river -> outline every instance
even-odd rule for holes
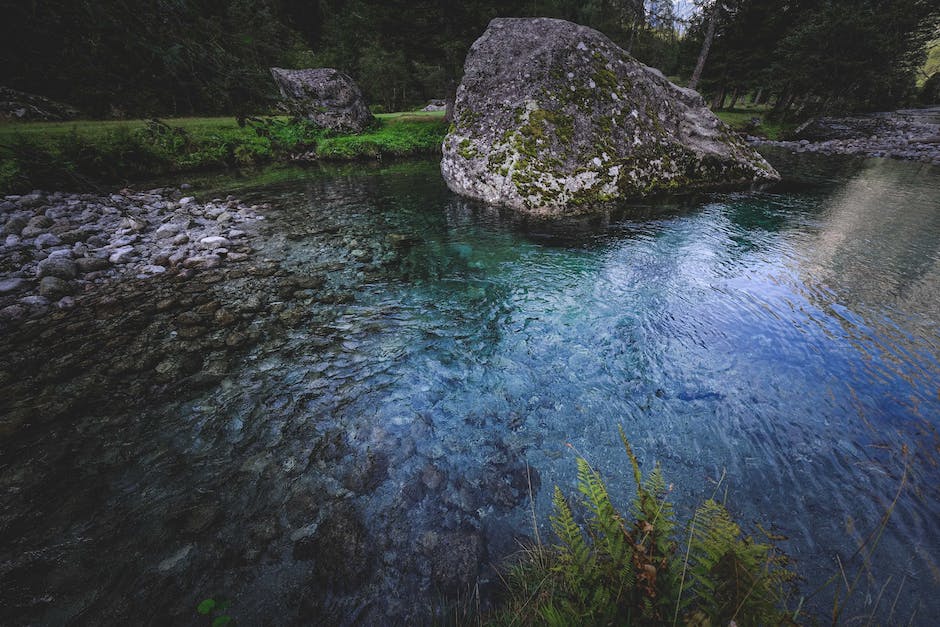
[[[546,540],[552,485],[573,493],[578,452],[605,476],[618,503],[628,506],[631,474],[616,431],[622,425],[645,470],[661,463],[681,520],[705,499],[717,494],[746,528],[774,530],[801,576],[806,612],[831,608],[833,587],[811,594],[843,565],[849,578],[866,566],[855,550],[891,511],[845,616],[873,614],[880,621],[931,625],[940,605],[940,168],[919,163],[767,153],[785,180],[769,190],[656,199],[590,217],[554,223],[533,222],[456,197],[445,188],[434,161],[281,170],[193,181],[196,196],[226,192],[271,205],[253,260],[177,282],[171,277],[123,287],[58,317],[3,337],[2,411],[14,417],[0,439],[0,605],[4,624],[209,624],[195,609],[202,599],[230,600],[228,611],[240,624],[418,623],[448,614],[452,599],[478,589],[486,605],[502,585],[493,569],[533,534],[533,513]]]

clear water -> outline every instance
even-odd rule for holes
[[[485,602],[500,587],[492,567],[533,534],[528,486],[544,539],[552,485],[572,490],[577,450],[606,476],[621,504],[630,496],[629,473],[616,430],[622,424],[645,469],[661,462],[681,515],[717,492],[742,522],[781,533],[808,595],[844,565],[849,578],[864,565],[855,551],[898,498],[847,615],[928,625],[940,614],[940,178],[930,166],[882,160],[799,159],[770,155],[787,180],[774,190],[657,201],[563,224],[531,223],[450,195],[431,162],[377,169],[290,171],[279,177],[229,182],[240,194],[274,203],[262,252],[279,271],[259,284],[272,296],[254,324],[263,337],[250,347],[228,349],[226,364],[198,386],[189,378],[125,400],[118,392],[129,384],[120,374],[49,382],[60,396],[95,394],[95,403],[72,403],[58,418],[0,441],[4,493],[2,553],[5,612],[12,623],[194,622],[196,603],[207,597],[232,599],[230,613],[247,624],[421,622],[436,613],[478,573]],[[325,305],[278,294],[278,280],[323,272],[329,286],[353,295]],[[210,288],[224,306],[244,298],[245,279],[224,279]],[[812,595],[805,605],[816,612],[831,607],[832,588]],[[116,323],[100,332],[133,335],[137,326]],[[285,307],[299,312],[288,326],[274,323]]]

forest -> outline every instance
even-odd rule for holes
[[[34,0],[2,3],[0,84],[68,103],[89,117],[127,117],[260,112],[272,109],[276,94],[267,67],[336,67],[355,78],[376,111],[405,111],[451,93],[460,78],[466,51],[494,16],[546,16],[566,19],[597,28],[643,62],[684,83],[692,75],[706,38],[710,50],[697,86],[717,108],[733,105],[745,95],[759,103],[773,103],[779,116],[818,112],[880,110],[916,101],[928,48],[938,35],[940,8],[930,0],[786,0],[771,3],[758,0],[696,0],[696,8],[680,19],[669,0],[525,0],[456,2],[452,0],[233,0]]]

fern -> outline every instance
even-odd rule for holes
[[[786,570],[782,559],[775,555],[771,545],[757,543],[742,536],[741,530],[724,506],[712,500],[707,500],[696,513],[698,525],[691,534],[690,557],[689,561],[691,582],[696,599],[697,609],[721,623],[734,620],[748,624],[772,623],[788,624],[787,616],[777,609],[783,596],[780,590],[783,584],[792,579],[792,574]]]
[[[560,489],[556,485],[554,489],[553,502],[556,513],[549,518],[554,532],[561,542],[558,548],[560,558],[570,560],[573,566],[582,570],[586,568],[590,559],[590,549],[585,540],[582,530],[575,520],[572,512]]]
[[[492,620],[498,624],[598,625],[681,624],[695,626],[738,624],[793,624],[781,609],[784,584],[793,577],[772,547],[746,538],[723,505],[708,500],[695,514],[685,537],[690,539],[678,556],[674,509],[668,498],[669,489],[658,464],[644,479],[637,460],[621,428],[621,437],[632,468],[636,491],[629,522],[613,504],[603,480],[584,458],[577,458],[577,486],[583,500],[573,508],[557,485],[552,496],[554,511],[549,521],[559,542],[549,549],[526,549],[521,560],[508,570],[509,602]],[[581,510],[586,520],[579,524]]]
[[[585,459],[579,457],[578,462],[578,489],[586,498],[586,504],[593,515],[589,522],[589,528],[596,542],[601,541],[597,546],[602,552],[602,556],[616,566],[629,564],[630,550],[623,518],[613,505],[606,488],[598,473],[592,469]]]

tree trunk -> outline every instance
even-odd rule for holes
[[[734,110],[737,104],[740,97],[740,90],[737,86],[732,90],[731,101],[729,108],[729,110]]]
[[[711,108],[715,111],[722,109],[724,106],[724,102],[726,98],[726,87],[721,87],[713,99]]]
[[[774,115],[780,115],[788,108],[792,99],[792,95],[789,89],[785,89],[778,97],[774,106],[773,111]]]
[[[696,89],[702,73],[711,46],[714,38],[718,18],[719,4],[720,0],[716,0],[710,15],[705,38],[698,59],[697,63],[688,86],[691,89]]]

